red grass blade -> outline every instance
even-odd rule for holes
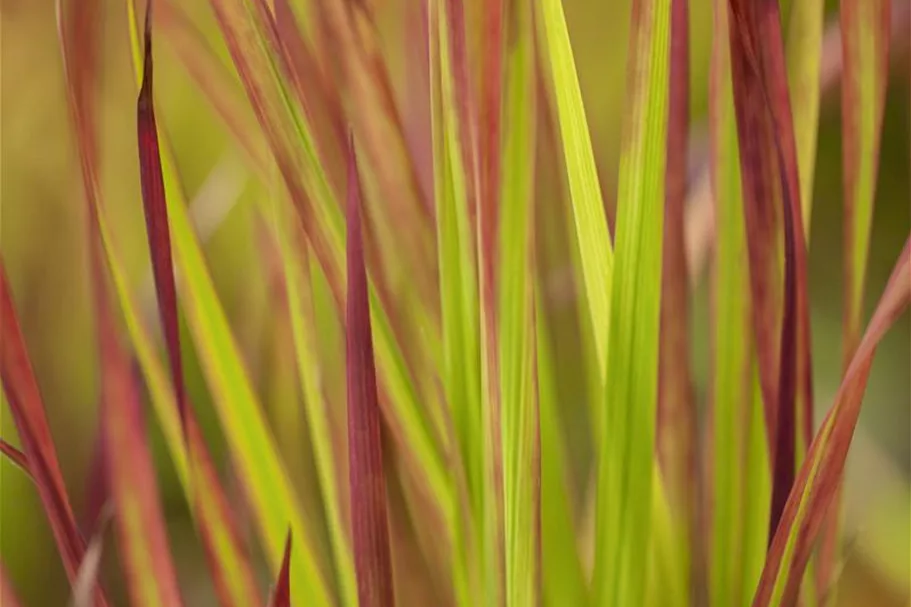
[[[4,567],[0,563],[0,605],[7,607],[20,607],[21,604],[18,599]]]
[[[754,303],[754,331],[757,341],[761,381],[766,410],[773,466],[773,494],[769,537],[776,529],[783,505],[793,483],[797,437],[799,432],[804,445],[809,444],[812,433],[812,397],[809,310],[806,286],[806,254],[794,133],[789,98],[778,4],[777,0],[730,0],[732,18],[731,51],[735,101],[740,142],[751,278]],[[776,291],[776,231],[773,227],[776,197],[781,199],[785,243],[783,301],[781,308],[772,294]],[[775,319],[781,309],[780,339],[776,345],[770,336],[779,328]]]
[[[141,186],[148,240],[161,322],[169,357],[172,379],[182,426],[186,435],[186,398],[181,358],[176,288],[166,202],[153,97],[153,65],[151,23],[151,0],[146,5],[144,28],[144,58],[143,77],[137,104],[137,122]]]
[[[657,444],[659,459],[671,502],[686,533],[687,546],[693,556],[690,569],[695,573],[700,564],[698,557],[698,492],[696,457],[696,413],[689,364],[689,314],[687,261],[684,229],[687,180],[687,141],[689,114],[688,0],[673,0],[671,8],[669,105],[668,110],[664,233],[660,329]],[[691,576],[691,587],[695,587],[695,576]]]
[[[843,474],[846,457],[857,421],[877,344],[890,327],[905,310],[911,300],[911,237],[909,237],[895,267],[865,334],[851,360],[833,404],[809,450],[783,512],[780,525],[774,537],[753,603],[754,607],[778,604],[788,607],[796,604],[804,570],[811,555],[816,538]]]
[[[394,607],[394,596],[386,502],[386,484],[383,463],[381,417],[377,393],[368,299],[368,290],[360,220],[361,196],[353,138],[349,144],[347,214],[348,233],[347,244],[348,291],[347,304],[347,389],[348,393],[349,477],[353,543],[360,607]]]
[[[123,380],[133,382],[129,362],[117,343],[109,300],[99,219],[102,207],[97,171],[98,163],[93,124],[93,79],[97,64],[94,50],[97,38],[97,19],[90,18],[89,2],[58,3],[60,23],[60,39],[66,73],[68,98],[83,172],[82,176],[88,214],[87,232],[94,300],[103,360],[111,356],[122,373],[131,375]],[[258,605],[258,595],[234,521],[191,409],[187,408],[183,419],[189,467],[198,493],[188,496],[206,553],[218,595],[223,605]],[[111,493],[109,467],[115,464],[110,461],[102,416],[96,455],[88,495],[88,522],[91,526]],[[109,386],[107,375],[117,370],[104,365],[103,401],[116,386]]]
[[[269,603],[269,607],[290,607],[291,603],[290,596],[290,561],[292,545],[292,537],[291,530],[289,529],[285,545],[281,567]]]
[[[0,264],[0,336],[0,373],[14,423],[23,446],[23,451],[30,468],[67,574],[72,583],[75,579],[86,548],[77,527],[72,509],[67,495],[37,382],[31,364],[12,298],[5,267]],[[102,590],[98,587],[95,594],[95,605],[101,607],[107,604]]]
[[[23,452],[3,439],[0,439],[0,452],[12,463],[18,467],[28,476],[34,480],[33,475],[26,456]]]
[[[132,605],[165,605],[178,607],[182,604],[166,532],[152,460],[148,445],[140,398],[129,360],[120,348],[109,317],[99,330],[101,343],[103,440],[111,457],[107,458],[109,481],[115,512],[115,523]]]

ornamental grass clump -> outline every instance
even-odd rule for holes
[[[0,283],[1,377],[13,427],[3,428],[3,454],[33,480],[78,606],[190,604],[168,526],[159,469],[169,456],[209,576],[213,604],[333,607],[452,606],[834,606],[840,568],[842,479],[876,346],[911,301],[911,245],[907,241],[868,320],[865,291],[891,42],[891,13],[908,10],[887,0],[840,0],[844,287],[843,368],[831,402],[814,403],[808,262],[825,13],[822,0],[792,3],[785,37],[778,0],[713,0],[708,98],[708,151],[698,164],[708,186],[697,188],[692,171],[689,1],[632,0],[617,188],[607,196],[598,169],[562,0],[415,0],[406,4],[403,96],[383,55],[377,22],[387,5],[343,0],[208,0],[215,42],[180,1],[125,1],[135,90],[136,162],[140,184],[132,198],[116,199],[105,190],[97,99],[102,5],[98,0],[56,0],[57,27],[73,143],[81,171],[84,237],[98,371],[97,442],[87,516],[73,508],[52,434],[5,266]],[[263,362],[240,341],[214,281],[204,246],[209,235],[187,190],[154,82],[160,54],[175,58],[226,133],[255,199],[248,233],[262,278],[274,348]],[[711,298],[709,381],[698,393],[691,358],[693,285],[705,269]],[[150,265],[135,273],[112,211],[122,205],[143,209]],[[575,394],[587,463],[567,429],[568,394]],[[10,577],[0,568],[3,605],[18,605]],[[563,339],[567,316],[554,310],[560,296],[569,302],[573,339]],[[566,279],[555,287],[553,261],[563,247]],[[687,232],[692,218],[709,214],[707,230]]]

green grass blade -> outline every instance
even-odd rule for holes
[[[650,531],[657,395],[658,347],[661,290],[662,239],[665,192],[671,5],[669,0],[640,0],[634,2],[629,71],[631,78],[620,168],[615,263],[611,294],[605,412],[602,430],[603,443],[598,462],[597,510],[595,547],[594,600],[599,605],[639,605],[644,599]]]
[[[332,441],[333,437],[328,411],[328,405],[320,388],[321,379],[317,340],[317,320],[313,304],[310,281],[310,257],[307,244],[293,222],[287,206],[277,199],[273,204],[274,229],[283,267],[283,280],[286,293],[300,387],[306,411],[310,439],[315,457],[320,490],[326,514],[334,566],[342,592],[349,604],[355,599],[355,576],[347,532],[347,526],[343,516],[345,509],[338,491],[340,484]]]
[[[550,76],[552,94],[555,99],[565,161],[582,269],[585,297],[591,319],[598,369],[603,371],[606,367],[613,253],[581,92],[561,0],[541,0],[537,22],[543,33],[540,37]]]
[[[708,583],[709,605],[739,607],[748,605],[760,572],[766,546],[770,492],[770,473],[763,407],[755,372],[756,365],[751,321],[749,276],[742,270],[748,263],[746,232],[731,74],[727,0],[714,0],[713,5],[713,38],[710,93],[711,180],[715,209],[716,232],[712,283],[714,319],[712,331],[713,367],[711,390],[711,516],[709,524]]]
[[[308,543],[308,534],[289,478],[281,463],[275,443],[268,430],[262,409],[254,391],[223,309],[219,301],[200,246],[188,217],[184,196],[174,169],[174,163],[163,136],[159,133],[161,141],[161,162],[177,271],[181,276],[184,290],[181,302],[202,363],[233,458],[248,495],[266,553],[270,555],[273,570],[278,572],[280,555],[289,523],[300,547],[292,561],[292,572],[300,582],[294,586],[296,602],[319,606],[331,604],[331,592]],[[129,2],[129,12],[136,82],[141,83],[142,73],[134,2]]]
[[[809,239],[819,121],[819,108],[821,91],[820,80],[824,18],[824,0],[803,0],[792,5],[787,45],[788,82],[793,114],[803,218],[805,235]]]
[[[439,0],[430,3],[430,58],[431,108],[441,313],[443,336],[443,386],[452,419],[469,502],[459,529],[453,538],[453,576],[457,604],[471,605],[470,585],[476,585],[474,580],[484,579],[482,595],[488,601],[497,593],[500,582],[499,550],[495,539],[498,522],[494,510],[488,507],[493,491],[487,457],[490,451],[485,445],[487,433],[482,405],[480,302],[474,253],[475,247],[468,205],[469,194],[464,161],[467,155],[462,146],[469,138],[463,139],[457,102],[456,82],[452,66],[453,40],[446,3]],[[477,546],[477,556],[467,552],[472,545]]]
[[[499,347],[502,469],[504,522],[505,604],[518,607],[537,605],[541,602],[540,575],[540,436],[536,377],[533,240],[533,205],[536,111],[533,60],[532,5],[526,1],[512,5],[510,42],[507,63],[507,84],[504,109],[504,143],[502,171],[501,217],[497,274],[499,291]]]
[[[579,555],[569,496],[570,487],[565,473],[567,455],[558,408],[558,400],[553,353],[551,344],[552,336],[548,325],[539,286],[536,298],[536,340],[538,397],[540,417],[541,475],[542,592],[543,604],[549,607],[583,607],[589,604],[587,586]]]

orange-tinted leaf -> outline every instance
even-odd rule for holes
[[[346,317],[347,321],[347,373],[349,456],[349,479],[354,557],[358,586],[358,597],[361,607],[394,607],[394,596],[386,502],[386,485],[383,461],[381,415],[377,394],[367,283],[361,227],[361,197],[353,139],[349,149],[347,212],[348,237],[347,244],[348,291]]]
[[[279,572],[269,603],[269,607],[290,607],[291,603],[290,598],[290,561],[292,545],[292,539],[291,530],[289,529],[284,549],[282,562]]]
[[[40,393],[14,306],[5,268],[0,264],[0,333],[3,337],[0,341],[0,374],[15,426],[58,548],[59,553],[70,581],[74,581],[85,550],[85,545],[76,525],[72,508],[67,495]],[[95,593],[95,605],[100,607],[106,605],[106,598],[99,587]]]
[[[911,296],[911,237],[908,238],[865,334],[849,365],[833,403],[810,447],[783,512],[781,522],[771,544],[762,576],[753,603],[754,607],[773,605],[791,606],[796,604],[801,581],[818,533],[843,474],[846,457],[857,422],[876,347],[883,335],[908,306]]]

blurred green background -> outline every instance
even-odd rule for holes
[[[7,268],[68,487],[77,512],[83,511],[96,430],[96,364],[87,287],[82,188],[68,117],[53,0],[1,0],[0,5],[0,250]],[[208,225],[205,248],[212,273],[252,373],[267,404],[282,395],[272,383],[273,322],[269,314],[270,284],[258,253],[261,225],[252,204],[257,191],[222,125],[164,43],[156,51],[159,119],[171,135],[184,187]],[[848,463],[844,582],[839,597],[841,605],[909,605],[911,572],[911,324],[906,313],[879,349]],[[131,70],[125,1],[104,1],[102,66],[97,112],[103,158],[103,194],[136,286],[148,285],[148,263],[139,189],[135,135],[135,89]],[[818,419],[829,405],[839,383],[842,270],[840,110],[837,84],[822,100],[810,257],[814,374]],[[605,198],[613,204],[625,83],[628,1],[564,0]],[[908,30],[906,23],[894,44],[870,260],[867,301],[872,308],[908,233],[911,220]],[[0,556],[26,605],[64,605],[69,587],[32,484],[5,460],[0,463]],[[150,423],[173,545],[187,604],[211,605],[212,591],[182,496],[154,423]],[[704,162],[710,34],[710,1],[691,1],[693,166]],[[374,4],[400,107],[408,107],[402,61],[409,38],[401,34],[407,5],[418,0],[377,0]],[[709,373],[709,304],[705,273],[694,291],[692,362],[701,398]],[[192,397],[217,461],[224,461],[224,452],[196,360],[191,356],[185,362]],[[186,0],[187,8],[227,61],[205,0]],[[583,424],[569,409],[566,428],[581,433],[573,453],[580,478],[588,462]],[[555,297],[554,309],[569,334],[574,305],[570,297]],[[15,431],[5,405],[0,412],[0,435],[16,444]],[[562,363],[572,369],[572,347]],[[549,266],[560,270],[559,258]]]

